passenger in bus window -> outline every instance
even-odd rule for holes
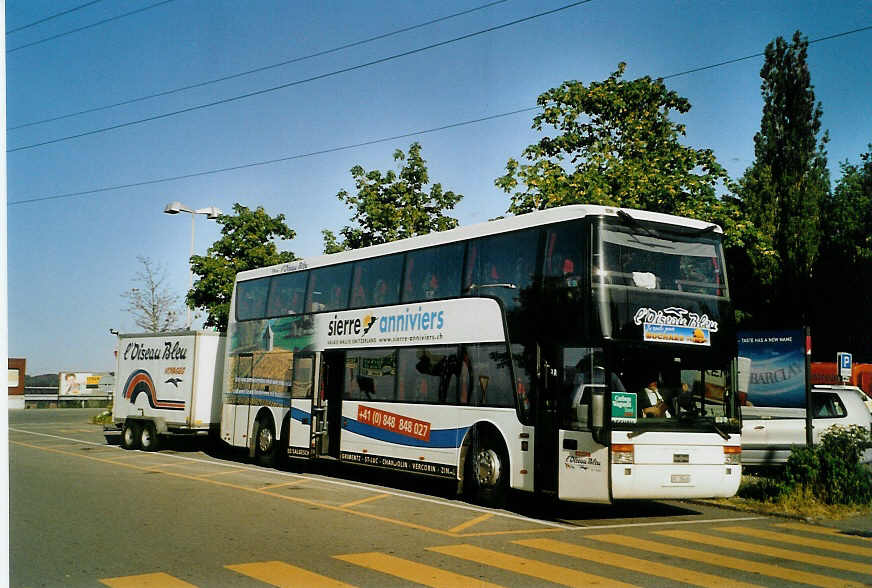
[[[639,397],[639,404],[642,417],[660,417],[671,418],[671,414],[665,401],[658,388],[658,378],[652,375],[649,382],[645,387]]]

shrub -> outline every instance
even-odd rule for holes
[[[796,448],[792,451],[784,471],[784,483],[788,486],[798,487],[814,496],[818,500],[826,504],[872,504],[872,471],[861,463],[861,458],[865,450],[872,447],[872,436],[869,431],[856,425],[848,427],[833,426],[821,436],[821,443],[811,448],[806,447]]]

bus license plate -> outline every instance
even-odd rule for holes
[[[691,482],[691,478],[690,474],[672,474],[670,480],[672,484],[688,484]]]

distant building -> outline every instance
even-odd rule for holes
[[[25,407],[24,394],[26,371],[26,359],[22,358],[8,358],[8,408],[13,409],[22,409]]]

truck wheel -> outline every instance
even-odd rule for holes
[[[123,448],[130,450],[138,448],[140,441],[140,436],[139,425],[134,421],[127,420],[124,424],[122,429],[121,442]]]
[[[509,463],[507,452],[501,440],[494,439],[492,435],[485,434],[475,431],[473,435],[467,455],[464,473],[464,490],[468,497],[475,503],[491,507],[500,507],[504,505],[508,489]]]
[[[272,468],[275,464],[277,441],[271,418],[264,418],[256,422],[255,441],[255,455],[257,462],[261,465]]]
[[[141,427],[140,436],[139,436],[141,448],[145,451],[156,451],[159,446],[159,438],[156,432],[155,424],[148,422]]]

